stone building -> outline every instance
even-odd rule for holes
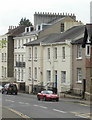
[[[4,45],[6,46],[1,47],[0,50],[0,83],[1,81],[3,85],[4,84],[8,82],[14,82],[14,41],[13,37],[14,37],[21,33],[25,30],[25,26],[20,26],[16,27],[14,26],[10,26],[9,29],[8,33],[7,33],[4,35],[0,36],[0,40],[4,40],[8,42]]]

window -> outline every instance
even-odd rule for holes
[[[50,59],[50,48],[48,48],[48,59]]]
[[[24,62],[24,55],[22,55],[22,62]]]
[[[20,68],[18,71],[18,81],[20,81]]]
[[[56,69],[54,73],[55,75],[54,87],[57,88],[57,71]]]
[[[4,53],[2,53],[2,63],[4,60]]]
[[[20,48],[20,40],[18,40],[18,48]]]
[[[23,43],[24,45],[24,39],[22,39],[21,42],[22,42],[21,47],[24,48]]]
[[[18,57],[18,62],[20,62],[20,54]]]
[[[29,61],[31,58],[31,48],[29,48]]]
[[[31,67],[29,67],[29,80],[31,80]]]
[[[51,80],[51,71],[47,70],[47,81],[50,82]]]
[[[37,47],[35,47],[35,60],[37,60]]]
[[[86,45],[86,56],[90,56],[90,45]]]
[[[35,75],[34,73],[35,77],[35,80],[37,80],[37,68],[35,66],[35,73],[34,71]]]
[[[65,57],[65,47],[62,47],[62,58],[64,61]]]
[[[64,32],[64,23],[61,23],[61,32]]]
[[[24,72],[22,68],[21,73],[21,81],[23,81],[23,76]]]
[[[2,65],[2,77],[4,77],[4,67]]]
[[[66,83],[66,71],[61,71],[61,81],[62,83]]]
[[[83,46],[79,45],[77,47],[77,58],[82,58],[82,47]]]
[[[78,83],[82,83],[82,69],[81,68],[77,68],[77,79]]]
[[[57,59],[57,48],[55,46],[54,51],[55,55],[54,53],[55,56],[55,59]]]
[[[5,54],[5,63],[6,61],[6,52]]]
[[[17,62],[17,55],[15,55],[15,62]]]
[[[7,75],[6,68],[5,66],[4,71],[4,75],[5,73],[4,77],[6,78],[6,73]]]
[[[15,68],[15,72],[14,77],[16,81],[17,75],[17,70]]]

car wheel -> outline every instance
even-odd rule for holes
[[[40,100],[40,98],[41,97],[37,96],[37,99]]]
[[[15,95],[17,95],[17,92],[15,92]]]
[[[56,101],[58,102],[59,100],[57,97]]]
[[[3,92],[6,94],[8,94],[8,91]]]
[[[46,96],[45,97],[44,95],[43,100],[46,101]]]

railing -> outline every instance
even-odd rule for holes
[[[25,62],[16,62],[16,67],[25,67]]]

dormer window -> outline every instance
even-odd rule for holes
[[[30,27],[26,27],[25,30],[26,34],[27,32],[31,32],[35,29],[34,28],[33,26],[28,26]]]
[[[64,23],[61,23],[61,32],[64,32]]]

